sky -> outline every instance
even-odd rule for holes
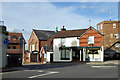
[[[9,32],[22,32],[24,35],[26,42],[28,43],[29,38],[32,31],[32,29],[45,30],[51,30],[55,31],[55,28],[58,27],[59,31],[64,25],[67,30],[75,29],[79,29],[88,28],[90,25],[96,28],[97,23],[108,20],[110,20],[110,13],[111,15],[111,19],[114,20],[118,20],[118,2],[2,2],[2,19],[4,22],[6,27]],[[26,44],[26,49],[28,49],[28,47]],[[24,29],[24,32],[21,30]],[[91,20],[91,22],[88,21]]]

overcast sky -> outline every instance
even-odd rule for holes
[[[62,26],[64,26],[68,30],[73,29],[77,29],[88,28],[90,24],[89,21],[90,19],[91,21],[91,25],[96,28],[97,23],[98,23],[102,21],[110,20],[110,11],[112,20],[118,20],[118,3],[116,2],[3,2],[2,5],[2,18],[5,23],[6,26],[8,31],[17,32],[22,32],[22,29],[24,29],[24,36],[26,40],[27,43],[32,29],[47,30],[55,30],[55,27],[58,27],[59,31]],[[26,49],[28,48],[26,44]]]

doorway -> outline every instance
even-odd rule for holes
[[[73,50],[72,53],[72,57],[73,61],[80,61],[80,50]]]
[[[53,62],[53,54],[54,53],[50,54],[50,62]]]

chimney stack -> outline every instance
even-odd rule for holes
[[[61,31],[66,31],[66,28],[65,30],[64,25],[62,29],[61,27]]]

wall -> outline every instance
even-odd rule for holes
[[[39,51],[39,41],[37,37],[34,32],[33,30],[32,32],[28,42],[28,49],[31,53],[33,51],[32,48],[33,43],[35,45],[34,48],[35,50]],[[37,48],[36,46],[37,43]]]
[[[59,59],[61,58],[61,50],[60,52],[59,47],[61,47],[61,38],[54,38],[53,43],[53,61],[56,62],[66,62],[64,61],[68,62],[72,61],[72,49],[70,52],[70,60],[63,60]],[[66,38],[65,48],[66,47],[79,46],[79,39],[76,38],[78,37],[70,37]]]
[[[6,67],[7,63],[7,56],[6,49],[7,51],[6,46],[5,44],[4,46],[4,42],[3,44],[5,37],[6,39],[6,35],[2,33],[2,32],[6,31],[6,27],[4,26],[0,26],[0,68],[2,68]]]

